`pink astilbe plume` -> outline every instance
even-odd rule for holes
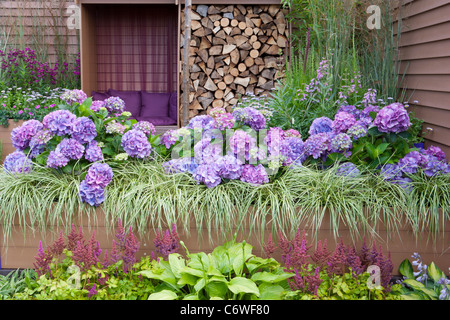
[[[306,239],[306,233],[304,229],[301,238],[300,235],[300,230],[297,230],[297,232],[293,242],[292,243],[292,249],[290,255],[290,261],[291,265],[295,266],[295,267],[303,269],[307,267],[309,256],[308,252],[311,247],[308,243]]]
[[[127,273],[131,268],[133,264],[137,261],[136,258],[136,254],[139,249],[139,243],[137,240],[130,227],[129,231],[125,239],[125,247],[124,249],[122,258],[124,262],[124,272]]]
[[[156,231],[156,236],[154,240],[155,249],[157,253],[161,254],[165,258],[167,258],[169,254],[173,253],[177,253],[179,249],[179,238],[177,233],[175,224],[173,223],[171,233],[168,229],[166,232],[161,231],[161,234],[158,228]]]
[[[95,237],[95,231],[94,231],[88,243],[83,243],[86,241],[78,241],[76,247],[73,251],[73,259],[76,265],[80,267],[83,271],[91,268],[91,266],[96,265],[99,260],[99,258],[101,251],[99,244]]]
[[[77,232],[74,225],[72,224],[71,232],[68,234],[67,239],[68,237],[67,249],[70,251],[72,251],[76,249],[78,241],[84,243],[84,237],[81,225],[78,234]]]
[[[53,256],[57,257],[61,255],[66,247],[63,231],[60,231],[58,239],[49,247],[49,251]]]
[[[329,275],[338,274],[344,274],[346,270],[346,248],[343,242],[342,237],[341,239],[335,250],[329,259],[328,263],[327,272]]]
[[[327,248],[327,239],[325,239],[323,243],[323,245],[321,240],[318,241],[317,247],[312,256],[311,257],[312,261],[317,265],[322,268],[326,265],[331,253]]]
[[[52,277],[51,270],[49,266],[53,258],[52,254],[43,250],[42,241],[40,241],[37,255],[35,257],[34,268],[38,275],[39,276],[43,275],[47,273],[47,271],[51,278]]]
[[[347,256],[346,263],[348,267],[352,270],[355,275],[361,274],[364,270],[359,257],[356,252],[356,250],[354,246],[348,246],[347,249]]]
[[[265,253],[267,258],[271,258],[273,254],[276,250],[276,246],[274,242],[273,241],[272,236],[270,233],[269,236],[267,243],[264,244],[263,247]]]

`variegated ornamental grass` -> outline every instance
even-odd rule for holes
[[[336,174],[338,165],[324,170],[306,166],[287,169],[276,179],[264,185],[254,186],[239,180],[231,180],[212,188],[199,184],[187,173],[165,174],[161,161],[147,161],[133,160],[112,167],[114,178],[108,186],[105,201],[101,206],[112,228],[119,218],[125,226],[134,226],[138,233],[149,225],[158,227],[180,221],[188,230],[190,222],[194,220],[198,231],[205,227],[209,233],[226,233],[232,230],[247,227],[251,230],[264,230],[263,226],[269,223],[275,231],[282,230],[288,234],[293,234],[301,223],[306,222],[316,231],[320,228],[326,211],[330,213],[332,231],[339,236],[339,228],[345,224],[355,237],[366,231],[374,231],[379,222],[383,222],[393,233],[406,221],[416,235],[429,229],[435,237],[441,233],[450,217],[450,175],[443,175],[430,178],[422,174],[413,175],[412,190],[409,194],[400,186],[386,181],[378,175],[367,171],[356,177],[347,177]],[[8,236],[16,218],[23,226],[44,231],[47,224],[64,226],[66,221],[72,221],[79,213],[95,220],[95,208],[81,201],[79,195],[80,175],[62,173],[36,165],[29,174],[16,175],[0,172],[0,221],[4,229],[4,237]]]

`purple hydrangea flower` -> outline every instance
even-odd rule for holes
[[[216,163],[218,167],[218,172],[219,176],[225,179],[239,179],[241,176],[243,163],[238,159],[230,155],[224,155],[226,156],[219,157],[216,162]]]
[[[281,150],[283,142],[285,138],[285,131],[278,127],[271,127],[267,132],[267,134],[265,138],[264,137],[264,141],[267,147],[269,157],[270,156],[274,156],[276,157],[281,155]]]
[[[282,152],[286,159],[284,163],[286,165],[300,165],[306,160],[306,156],[304,148],[304,143],[302,139],[297,137],[287,137],[283,143]]]
[[[331,132],[332,130],[333,121],[327,117],[321,117],[314,119],[314,120],[311,125],[309,131],[309,136],[314,135],[318,133],[322,133]]]
[[[256,166],[249,164],[245,164],[244,166],[243,164],[240,180],[244,182],[248,183],[252,185],[261,185],[269,182],[269,178],[266,170],[264,166],[260,164]]]
[[[77,103],[82,104],[87,98],[87,96],[85,92],[81,90],[77,89],[69,90],[66,89],[60,98],[68,104],[71,105],[74,103]]]
[[[43,152],[47,143],[50,141],[53,136],[50,131],[46,129],[42,129],[36,133],[30,141],[29,145],[30,149],[30,154],[28,155],[32,158],[36,158],[35,157]]]
[[[231,155],[236,157],[242,161],[246,160],[250,160],[250,150],[257,148],[257,143],[256,139],[246,132],[242,130],[236,130],[230,138],[229,140],[229,144]]]
[[[346,152],[350,149],[352,148],[352,140],[350,136],[348,134],[344,133],[340,133],[332,137],[331,142],[331,150],[334,152]]]
[[[420,165],[423,161],[423,156],[420,152],[416,151],[411,151],[401,159],[399,160],[398,165],[404,173],[411,174],[417,173],[417,169],[421,166]]]
[[[149,156],[152,148],[147,136],[140,130],[133,129],[128,131],[122,136],[121,145],[124,150],[129,156],[139,158],[145,158]]]
[[[85,149],[85,147],[79,142],[75,139],[71,138],[65,138],[58,144],[55,150],[59,152],[69,159],[74,160],[81,159],[84,153]]]
[[[378,112],[376,117],[374,121],[373,120],[373,125],[377,127],[380,132],[389,133],[397,133],[406,131],[411,125],[410,119],[408,114],[404,106],[400,103],[394,103],[384,107]]]
[[[194,158],[198,164],[210,164],[215,162],[219,157],[223,155],[223,147],[221,143],[211,143],[211,140],[203,138],[195,144],[194,149]]]
[[[199,185],[201,183],[204,184],[209,188],[215,187],[221,183],[221,178],[219,174],[219,168],[216,163],[213,163],[209,164],[200,164],[193,175],[194,181],[195,179]]]
[[[101,161],[104,159],[103,155],[102,150],[98,145],[97,141],[93,140],[88,145],[86,149],[85,155],[85,159],[89,161],[90,162],[94,162]]]
[[[356,165],[350,162],[344,162],[346,163],[339,164],[336,174],[340,176],[354,178],[359,176],[360,175],[360,171],[356,166]]]
[[[172,159],[163,163],[162,166],[166,174],[171,174],[182,173],[186,172],[192,174],[194,174],[198,166],[198,164],[193,157],[181,157],[183,158]]]
[[[331,139],[329,133],[318,133],[311,136],[304,142],[304,151],[306,156],[311,156],[316,159],[327,156],[331,149]]]
[[[392,183],[400,186],[405,192],[409,193],[411,192],[413,188],[413,184],[411,179],[406,177],[400,177],[390,181],[390,183]]]
[[[17,150],[22,151],[29,147],[30,142],[34,135],[43,128],[42,123],[37,120],[29,120],[24,122],[21,126],[13,129],[11,133],[11,138],[12,144]]]
[[[402,178],[402,172],[401,167],[400,167],[396,164],[384,164],[381,169],[380,174],[383,179],[388,181],[395,180]]]
[[[118,113],[118,114],[122,113],[125,107],[125,103],[122,99],[118,97],[113,96],[104,100],[104,107],[111,113]]]
[[[247,107],[243,108],[238,108],[234,110],[232,114],[236,121],[242,122],[245,125],[247,125],[254,130],[260,130],[265,128],[266,124],[266,119],[262,113],[258,110],[252,107]]]
[[[424,154],[434,156],[439,160],[441,161],[445,161],[446,160],[446,156],[442,149],[436,146],[431,146],[423,152],[426,153]]]
[[[46,163],[48,168],[55,168],[53,169],[61,168],[67,165],[70,160],[70,159],[63,154],[59,151],[55,150],[50,152]]]
[[[346,112],[353,115],[356,118],[354,119],[359,119],[361,114],[361,110],[360,110],[353,105],[343,105],[338,109],[337,113],[342,112]]]
[[[102,188],[105,188],[112,180],[113,176],[113,172],[111,168],[108,164],[96,162],[90,166],[88,170],[84,181],[89,185],[98,186]]]
[[[16,151],[7,155],[4,161],[4,171],[10,173],[14,175],[24,173],[29,173],[32,169],[33,164],[31,160],[21,151]]]
[[[147,121],[139,121],[133,125],[133,129],[139,130],[143,132],[148,136],[153,135],[155,135],[156,131],[155,126],[151,123]]]
[[[96,127],[94,123],[90,118],[86,117],[80,117],[73,121],[72,130],[72,137],[74,138],[81,143],[88,143],[94,139],[97,135],[97,132]]]
[[[430,177],[437,176],[435,175],[447,174],[450,172],[449,170],[449,166],[445,162],[438,159],[437,157],[428,155],[428,161],[425,162],[422,167],[425,174]]]
[[[214,117],[214,127],[215,127],[220,130],[232,129],[234,127],[235,121],[234,116],[230,113],[217,113]]]
[[[201,129],[205,130],[212,129],[216,129],[215,125],[215,121],[214,118],[208,115],[198,115],[200,116],[196,116],[190,120],[187,126],[188,129]]]
[[[106,103],[102,100],[94,100],[96,101],[92,101],[92,103],[90,107],[90,111],[91,110],[95,112],[97,112],[101,109],[99,108],[105,107],[106,109],[105,104]]]
[[[356,123],[356,119],[353,114],[348,113],[348,112],[343,111],[336,114],[334,120],[332,124],[333,131],[336,133],[341,133],[345,132]]]
[[[76,116],[67,110],[56,110],[46,115],[43,119],[43,124],[44,128],[48,129],[50,132],[59,136],[68,135],[72,133],[72,123],[76,120]]]
[[[161,144],[162,144],[168,149],[178,141],[179,137],[178,133],[177,135],[176,132],[178,130],[167,130],[161,137]]]
[[[80,182],[80,187],[79,194],[82,202],[83,202],[87,203],[92,206],[98,206],[105,201],[105,189],[97,185],[93,185],[89,184],[85,181]]]
[[[370,113],[373,112],[378,113],[380,110],[380,106],[374,105],[369,105],[363,109],[360,114],[360,119],[363,118],[371,118],[369,119],[374,120],[370,117]]]

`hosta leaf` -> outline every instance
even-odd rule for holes
[[[168,290],[163,290],[160,292],[154,293],[149,296],[148,299],[149,300],[175,300],[179,297],[178,296],[175,292]]]
[[[260,293],[255,283],[249,279],[241,277],[234,277],[230,282],[228,286],[229,290],[235,294],[243,293],[247,293],[254,294],[259,297]]]
[[[270,283],[275,283],[283,281],[293,276],[293,274],[288,273],[276,274],[270,273],[265,271],[263,272],[259,272],[254,274],[251,278],[251,280],[255,281],[260,281]]]

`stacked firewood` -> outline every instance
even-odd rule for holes
[[[191,13],[191,35],[189,61],[190,73],[189,117],[204,113],[214,107],[224,107],[229,111],[238,101],[239,97],[248,94],[259,95],[268,95],[280,74],[281,67],[284,63],[284,57],[287,50],[289,33],[285,10],[275,5],[255,5],[251,6],[237,5],[193,5]],[[182,14],[182,30],[184,25],[184,18]],[[181,38],[184,39],[184,31]]]

